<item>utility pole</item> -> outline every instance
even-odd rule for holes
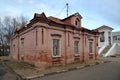
[[[67,18],[68,16],[68,3],[66,3],[67,11]]]
[[[2,47],[0,42],[0,44],[0,57],[2,54],[1,49]]]

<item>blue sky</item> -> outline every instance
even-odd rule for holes
[[[18,16],[23,15],[29,17],[29,19],[33,18],[34,13],[40,13],[44,12],[46,15],[47,16],[54,16],[62,19],[66,17],[66,6],[65,6],[68,1],[69,4],[69,15],[73,14],[74,13],[79,12],[83,18],[82,21],[82,26],[87,28],[90,29],[94,29],[102,25],[107,25],[115,29],[113,30],[116,31],[120,31],[120,0],[0,0],[0,17],[9,16]]]

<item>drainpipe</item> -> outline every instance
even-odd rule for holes
[[[96,50],[97,52],[96,48],[97,50],[97,44],[96,40],[97,42],[96,38],[97,40],[96,32],[94,37],[95,39],[94,45],[95,43],[95,56],[94,54],[95,58],[96,61],[96,54],[97,56]]]
[[[13,50],[12,52],[13,49],[12,48],[13,43],[12,45],[12,39],[10,39],[10,49],[9,52],[11,60],[12,58],[13,53],[12,55]]]
[[[98,36],[96,32],[95,39],[95,60],[99,59],[98,58]]]
[[[84,30],[82,30],[82,34],[83,40],[83,60],[82,60],[84,63]]]
[[[20,59],[20,53],[19,50],[20,52],[20,47],[19,42],[20,44],[19,39],[19,32],[17,38],[18,36],[18,62]]]
[[[67,48],[66,39],[67,31],[66,30],[66,26],[65,28],[65,66],[67,63],[67,49],[66,46]]]

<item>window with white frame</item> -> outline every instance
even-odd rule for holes
[[[89,42],[89,53],[93,53],[93,42]]]
[[[106,34],[104,32],[100,32],[100,36],[99,34],[100,38],[100,42],[104,42],[105,40],[104,34]]]
[[[52,56],[55,57],[60,57],[60,40],[58,39],[53,39],[53,52]]]
[[[79,53],[79,41],[75,41],[74,44],[74,50],[75,56],[81,55]]]
[[[24,38],[22,38],[21,41],[21,55],[24,55]]]

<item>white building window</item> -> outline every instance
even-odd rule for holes
[[[89,42],[89,53],[92,54],[93,54],[93,42]]]
[[[120,40],[120,38],[117,39]]]
[[[113,36],[113,40],[117,40],[117,36]]]
[[[100,32],[100,42],[104,42],[105,41],[104,32]]]
[[[81,55],[79,53],[79,41],[75,41],[74,44],[74,50],[75,56]]]
[[[58,39],[53,39],[53,51],[52,56],[55,57],[60,57],[60,40]]]

